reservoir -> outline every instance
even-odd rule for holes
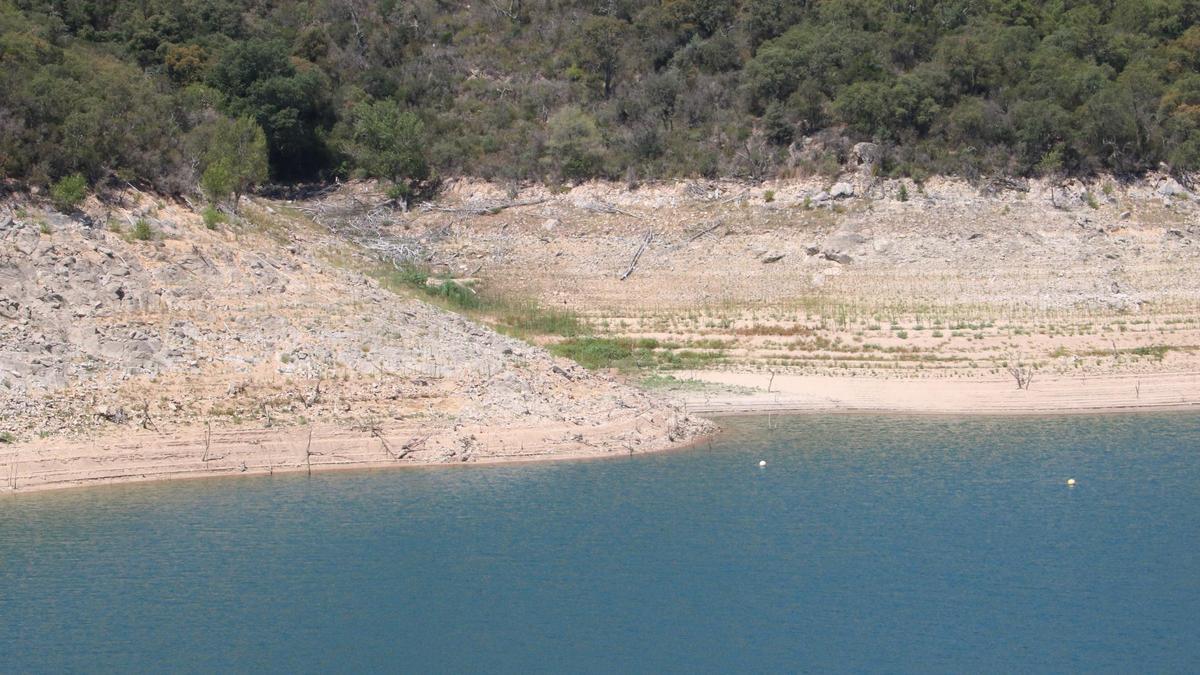
[[[10,495],[0,497],[0,672],[66,671],[305,672],[648,672],[807,671],[972,672],[1056,671],[1195,672],[1200,651],[1200,414],[1176,412],[1159,414],[981,417],[826,415],[721,418],[722,434],[686,450],[605,460],[343,472],[165,482]]]

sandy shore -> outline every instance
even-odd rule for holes
[[[1091,412],[1185,408],[1200,410],[1200,372],[1074,377],[1052,376],[1036,377],[1028,390],[1018,390],[1011,378],[988,380],[893,379],[791,375],[756,373],[693,371],[678,374],[679,379],[691,379],[735,389],[690,392],[680,395],[689,412],[703,414],[828,411],[868,411],[917,413],[1000,414]]]
[[[607,423],[588,427],[462,428],[430,434],[416,427],[355,432],[328,426],[259,429],[206,430],[170,435],[141,432],[86,441],[44,441],[0,448],[0,492],[18,493],[101,484],[219,476],[413,466],[479,464],[610,457],[679,448],[689,441],[645,432],[674,424],[672,419],[626,415]],[[1200,408],[1200,372],[1140,376],[1046,377],[1036,379],[1029,390],[1018,390],[1010,380],[921,380],[782,375],[693,370],[678,376],[717,385],[710,390],[679,393],[688,413],[713,415],[779,412],[826,412],[847,411],[959,414],[1005,414],[1101,412]],[[448,446],[461,446],[464,450],[447,459]]]
[[[0,447],[0,493],[21,493],[104,484],[237,475],[259,475],[353,469],[484,464],[624,456],[680,448],[717,428],[711,425],[699,430],[692,419],[686,437],[674,430],[681,421],[651,414],[624,415],[611,422],[585,427],[576,426],[512,428],[464,427],[432,433],[420,428],[395,428],[373,431],[354,431],[327,426],[280,429],[217,429],[167,435],[145,431],[78,442],[54,440]],[[446,448],[451,446],[462,448],[449,457]]]

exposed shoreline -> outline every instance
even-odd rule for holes
[[[1035,379],[1028,390],[1017,390],[1012,379],[970,380],[897,379],[813,376],[760,373],[697,371],[680,375],[697,381],[729,387],[731,391],[689,392],[678,397],[689,413],[705,415],[771,413],[859,412],[976,415],[1010,415],[1091,413],[1098,414],[1137,411],[1200,410],[1200,372],[1066,377],[1049,375]],[[765,391],[769,382],[772,392]]]
[[[396,452],[424,434],[419,428],[395,428],[378,433],[321,427],[310,428],[220,430],[207,437],[203,430],[170,435],[145,432],[90,441],[48,441],[9,446],[0,453],[0,493],[26,493],[88,486],[211,477],[410,467],[463,466],[609,458],[645,453],[683,450],[717,432],[715,426],[688,438],[672,441],[669,435],[636,448],[620,446],[620,438],[638,430],[638,416],[627,416],[617,421],[580,430],[563,427],[493,428],[483,427],[454,429],[454,438],[477,438],[479,451],[449,461],[408,452],[398,457]],[[691,415],[808,414],[1048,415],[1200,411],[1200,372],[1136,376],[1048,377],[1035,381],[1030,390],[1017,390],[1010,381],[925,380],[776,375],[771,382],[772,391],[748,389],[771,377],[762,373],[700,371],[681,374],[695,380],[729,386],[729,391],[688,393],[677,398]],[[644,419],[643,424],[666,424],[666,419]]]
[[[376,433],[341,429],[330,426],[308,428],[215,430],[210,437],[203,429],[168,435],[146,432],[81,441],[51,440],[0,447],[0,494],[16,494],[92,486],[228,476],[250,476],[362,469],[486,465],[609,458],[683,449],[718,432],[718,426],[701,423],[680,437],[642,433],[644,427],[680,423],[675,420],[648,418],[636,415],[584,429],[549,427],[506,428],[468,427],[431,433],[418,428],[395,428]],[[440,448],[472,437],[476,450],[447,460]],[[431,450],[408,451],[415,438]],[[693,428],[696,420],[686,421]]]

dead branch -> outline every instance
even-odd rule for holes
[[[158,432],[158,429],[151,416],[149,410],[149,406],[148,402],[143,402],[141,411],[142,413],[141,425],[143,429]]]
[[[371,435],[380,441],[385,452],[391,459],[396,460],[401,459],[401,456],[394,453],[384,437],[382,433],[382,429],[379,426],[372,424],[370,428]]]
[[[1019,390],[1028,390],[1034,378],[1035,369],[1031,366],[1026,366],[1019,363],[1008,367],[1008,371],[1014,378]]]
[[[618,214],[640,219],[645,218],[639,214],[623,210],[610,203],[596,200],[582,201],[576,202],[577,207],[590,212],[608,214]]]
[[[691,236],[687,239],[686,243],[691,243],[700,238],[712,232],[718,228],[723,224],[723,221],[719,221],[711,226]]]
[[[474,215],[495,215],[506,209],[510,208],[535,205],[543,203],[549,200],[548,198],[539,198],[537,199],[503,202],[487,201],[475,202],[456,207],[442,206],[429,202],[423,203],[420,207],[422,211],[427,211]]]
[[[629,277],[634,271],[643,253],[653,238],[653,231],[647,232],[647,234],[632,259],[629,266],[619,278],[619,280],[623,281]]]

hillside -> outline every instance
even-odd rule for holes
[[[679,445],[711,428],[656,398],[406,295],[386,290],[366,274],[377,264],[361,250],[290,211],[285,213],[269,205],[248,205],[237,222],[206,225],[189,208],[129,191],[106,203],[89,200],[83,213],[69,217],[33,204],[11,202],[0,208],[0,486],[19,489],[141,479],[362,466],[503,461],[636,453]]]
[[[476,287],[500,296],[522,293],[574,317],[585,327],[546,331],[541,343],[592,368],[615,368],[649,388],[666,390],[707,411],[712,400],[731,398],[726,384],[770,407],[902,409],[961,411],[1017,411],[1197,404],[1200,394],[1200,200],[1166,175],[1130,183],[1111,180],[1006,183],[984,192],[959,180],[881,181],[865,165],[832,183],[818,179],[755,183],[680,181],[628,190],[618,184],[590,183],[560,194],[536,186],[511,197],[501,186],[465,181],[447,186],[442,200],[425,208],[378,218],[369,239],[394,244],[391,252],[424,260],[440,278],[477,279]],[[327,222],[352,221],[346,214],[375,212],[385,197],[352,185],[304,206]],[[485,307],[468,310],[501,326],[512,320]],[[1014,368],[1034,375],[1029,389],[1015,387]]]
[[[471,176],[508,184],[526,181],[573,182],[599,177],[634,182],[671,177],[771,178],[834,174],[859,140],[878,143],[881,175],[917,178],[940,174],[975,180],[988,176],[1139,175],[1164,163],[1177,173],[1200,169],[1200,4],[1192,0],[1045,2],[692,0],[593,3],[528,0],[365,2],[358,0],[205,0],[183,4],[165,1],[1,0],[0,13],[0,175],[26,184],[49,185],[76,174],[91,184],[132,182],[171,194],[205,191],[212,199],[243,190],[235,179],[282,182],[372,176],[396,183],[395,195],[410,199],[449,177]],[[233,131],[235,119],[252,126]]]

